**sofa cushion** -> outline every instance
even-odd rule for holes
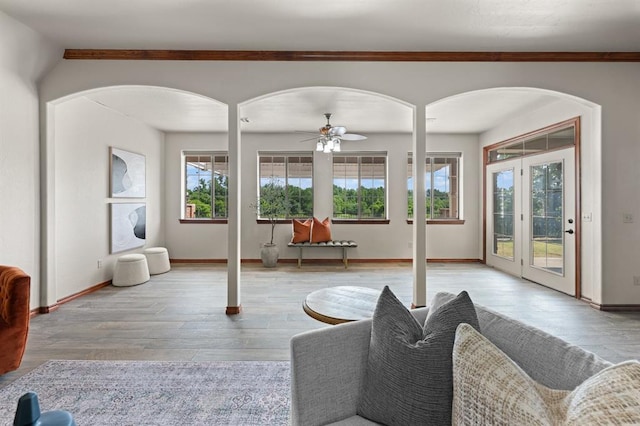
[[[321,221],[314,217],[313,222],[311,229],[311,236],[310,241],[313,243],[323,242],[327,242],[332,240],[330,225],[330,220],[328,217]]]
[[[309,219],[302,221],[293,218],[292,223],[292,238],[291,243],[299,243],[306,242],[310,241],[311,235],[311,231],[313,220]]]
[[[640,362],[631,361],[606,368],[584,382],[572,391],[551,389],[534,381],[507,356],[472,327],[462,323],[457,330],[453,351],[453,425],[467,425],[486,424],[499,425],[522,424],[562,424],[573,425],[596,424],[640,424]]]
[[[371,426],[378,425],[378,423],[369,420],[359,416],[355,415],[339,421],[327,424],[324,426]]]
[[[464,292],[432,313],[422,327],[389,289],[385,286],[377,303],[372,320],[371,338],[365,379],[356,413],[371,420],[388,425],[431,424],[451,424],[452,384],[452,351],[455,331],[459,323],[469,323],[479,329],[476,313],[468,294]]]
[[[612,364],[581,348],[557,337],[512,318],[477,304],[475,306],[483,336],[487,338],[510,358],[534,380],[548,387],[556,389],[572,390],[586,379]],[[454,298],[454,294],[441,292],[435,295],[429,308],[430,312]]]

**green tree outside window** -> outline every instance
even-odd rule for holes
[[[386,219],[387,212],[386,207],[386,155],[355,155],[351,154],[339,155],[334,154],[333,163],[333,217],[337,219],[376,220]]]
[[[186,154],[184,163],[185,171],[185,204],[184,219],[204,219],[227,218],[228,214],[228,157],[224,154]]]
[[[459,172],[460,154],[449,154],[446,156],[438,156],[438,154],[429,154],[426,159],[425,166],[425,186],[426,190],[425,199],[425,207],[426,217],[428,220],[451,219],[459,219]],[[413,200],[413,163],[411,154],[408,159],[407,196],[407,210],[408,218],[413,218],[414,209]]]

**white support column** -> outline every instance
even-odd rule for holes
[[[40,280],[40,298],[39,302],[40,312],[47,313],[57,309],[56,253],[55,246],[56,231],[55,220],[55,144],[56,104],[48,103],[40,106],[41,116],[45,120],[41,119],[40,128],[41,133],[40,146],[41,155],[40,160],[41,169],[40,180],[40,208],[41,212],[40,223],[42,237],[40,256],[40,265],[41,269]]]
[[[424,208],[426,199],[425,180],[426,142],[426,105],[415,105],[414,114],[414,123],[412,148],[413,156],[413,181],[414,185],[413,198],[413,294],[412,307],[421,307],[426,306],[426,292],[427,288],[426,277],[426,213]]]
[[[239,123],[239,105],[233,104],[228,105],[228,150],[229,172],[228,195],[228,249],[227,304],[226,315],[240,314],[241,310],[241,230],[241,139]]]

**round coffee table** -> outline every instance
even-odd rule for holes
[[[312,292],[306,298],[303,304],[303,309],[308,315],[317,320],[330,324],[337,324],[371,318],[381,291],[369,288],[353,286],[338,286],[326,288]]]

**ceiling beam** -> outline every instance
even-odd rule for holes
[[[119,49],[66,49],[63,58],[73,60],[179,60],[202,61],[359,61],[382,62],[640,62],[640,52],[477,52],[399,51],[286,51],[236,50],[141,50]]]

